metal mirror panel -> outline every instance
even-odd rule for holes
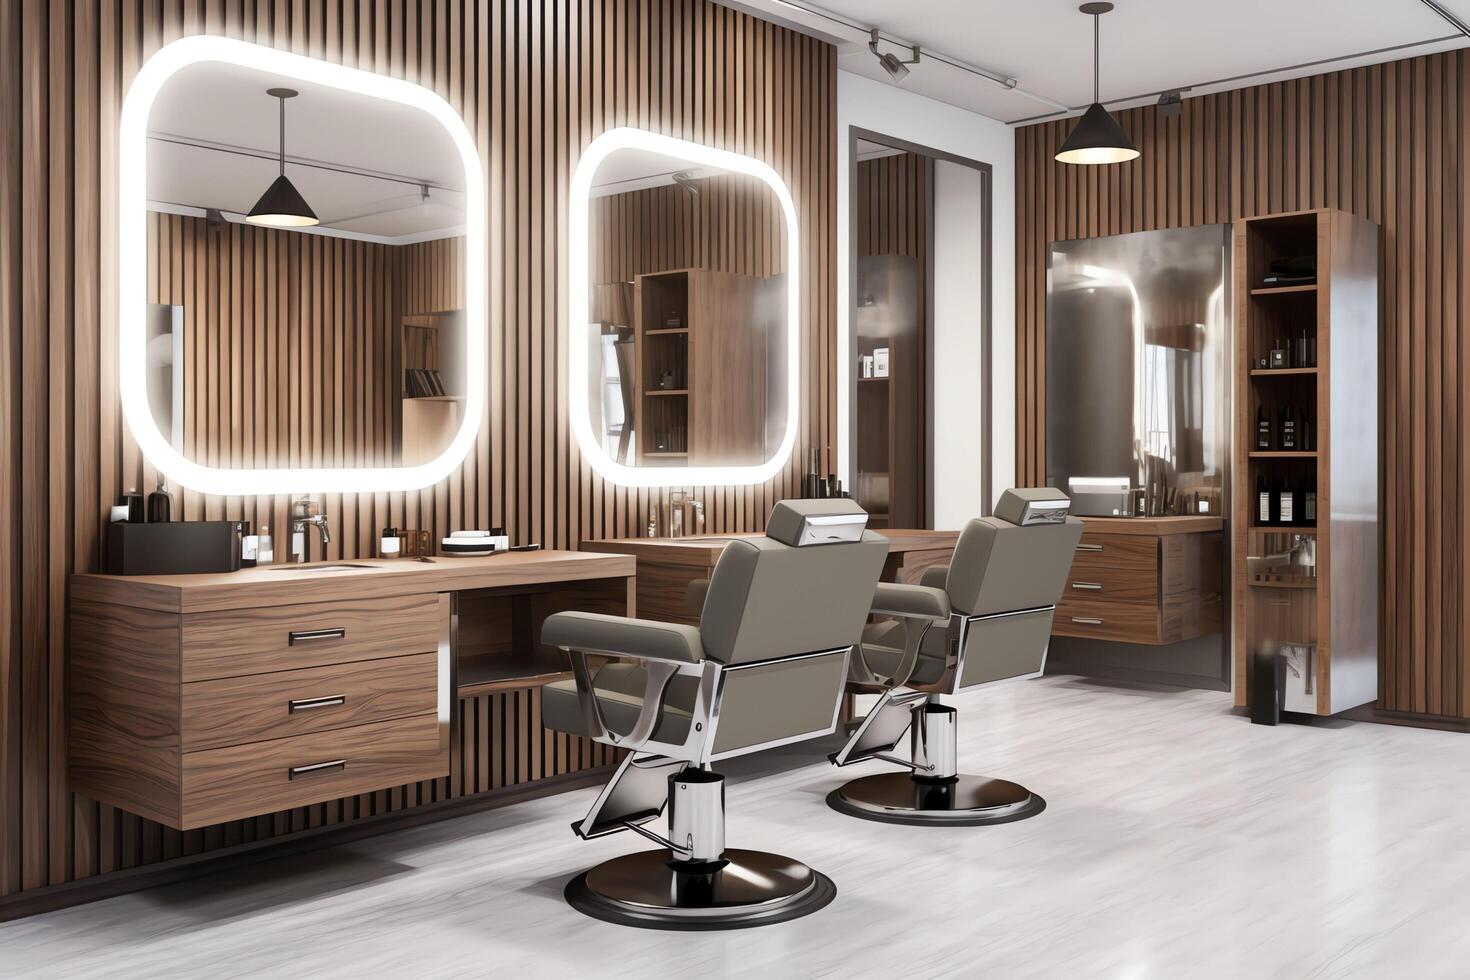
[[[1222,513],[1228,450],[1228,226],[1213,225],[1055,243],[1050,246],[1048,287],[1046,448],[1048,484],[1073,492],[1075,513],[1098,516]]]

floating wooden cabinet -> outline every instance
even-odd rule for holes
[[[1285,708],[1326,716],[1376,700],[1379,586],[1379,228],[1371,222],[1340,211],[1324,209],[1236,220],[1234,225],[1235,391],[1232,540],[1236,594],[1234,664],[1236,705],[1248,704],[1253,657],[1290,654]]]
[[[70,762],[72,787],[80,793],[181,830],[448,775],[449,764],[446,689],[450,597],[444,594],[423,594],[183,612],[111,601],[77,600],[72,607]]]
[[[1222,631],[1223,619],[1222,591],[1223,525],[1221,518],[1184,516],[1153,518],[1083,518],[1085,526],[1053,624],[1054,635],[1160,646]]]

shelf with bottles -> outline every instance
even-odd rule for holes
[[[1310,380],[1304,385],[1299,379],[1293,383],[1256,388],[1251,393],[1253,426],[1247,451],[1251,457],[1284,458],[1314,458],[1320,446],[1317,422],[1317,398],[1314,383]]]
[[[1250,526],[1254,529],[1279,530],[1289,532],[1296,528],[1316,529],[1318,517],[1318,488],[1316,472],[1302,472],[1269,476],[1259,471],[1255,476],[1250,515]]]

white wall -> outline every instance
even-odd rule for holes
[[[992,497],[1013,483],[1015,469],[1014,306],[1014,130],[998,121],[844,71],[838,71],[838,452],[844,484],[851,485],[852,474],[847,471],[849,439],[850,315],[851,301],[850,131],[854,127],[988,164],[992,167],[991,418]],[[968,350],[980,348],[978,338],[963,336],[972,321],[958,320],[941,324],[936,317],[934,342],[936,367],[935,398],[936,453],[941,457],[977,456],[983,444],[975,424],[973,385],[965,385],[963,369]],[[965,472],[979,473],[978,464],[960,469],[936,461],[936,528],[954,528],[981,511]],[[939,441],[940,433],[953,441]]]
[[[976,377],[976,367],[984,362],[981,278],[975,274],[985,259],[983,230],[975,218],[984,212],[984,175],[975,168],[940,159],[935,162],[933,190],[934,208],[933,249],[934,288],[932,314],[935,353],[934,384],[937,399],[934,416],[934,523],[937,528],[958,528],[980,513],[975,495],[983,480],[983,459],[979,452],[947,452],[944,447],[978,445],[979,439],[977,420],[984,418],[983,390]]]

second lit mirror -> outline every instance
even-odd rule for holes
[[[789,455],[794,404],[793,229],[785,187],[758,161],[625,129],[615,147],[583,163],[577,178],[585,199],[585,276],[579,278],[574,256],[573,289],[584,289],[585,326],[572,325],[584,372],[572,380],[585,402],[583,446],[617,482],[664,483],[748,482]]]

